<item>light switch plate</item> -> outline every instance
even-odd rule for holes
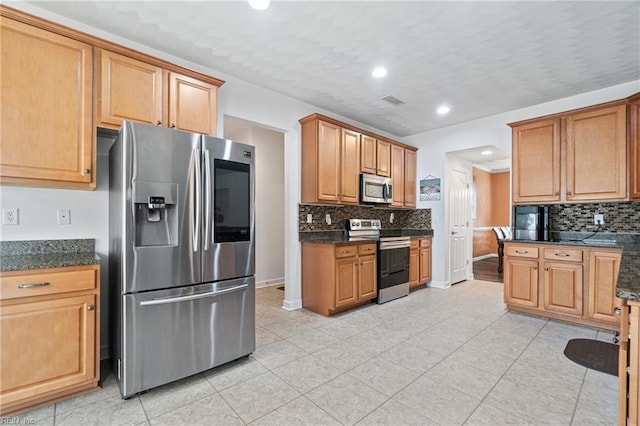
[[[331,223],[331,218],[330,214],[326,214],[325,218],[325,222],[330,225]]]
[[[309,224],[312,223],[312,214],[307,214],[306,222]]]

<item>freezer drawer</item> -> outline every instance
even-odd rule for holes
[[[249,354],[255,350],[255,277],[245,278],[158,291],[123,295],[122,335],[119,339],[121,344],[121,354],[116,363],[118,380],[123,397],[127,398],[139,392],[198,373]]]

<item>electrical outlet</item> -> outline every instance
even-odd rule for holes
[[[330,214],[326,214],[325,218],[325,222],[329,225],[331,224],[331,218]]]
[[[58,209],[57,212],[57,224],[60,225],[69,225],[70,223],[70,210],[68,209]]]
[[[603,225],[604,223],[604,215],[602,214],[595,214],[594,217],[594,224],[599,225]]]
[[[312,214],[307,214],[306,222],[309,224],[313,223],[312,222]]]
[[[19,209],[17,208],[3,208],[2,211],[2,224],[5,225],[18,225],[19,221]]]

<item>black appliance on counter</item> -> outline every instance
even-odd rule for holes
[[[409,294],[409,268],[410,236],[390,236],[380,237],[381,221],[377,219],[350,219],[346,223],[349,237],[351,241],[366,240],[377,240],[377,286],[378,294],[375,301],[380,304],[405,296]]]
[[[549,241],[550,237],[549,210],[549,206],[533,206],[516,206],[514,210],[514,240],[521,240],[544,241]]]

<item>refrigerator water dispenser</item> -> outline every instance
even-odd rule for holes
[[[173,245],[177,244],[178,227],[177,208],[177,184],[171,183],[145,182],[137,181],[133,187],[133,195],[135,206],[134,212],[135,220],[135,246],[152,246]]]

